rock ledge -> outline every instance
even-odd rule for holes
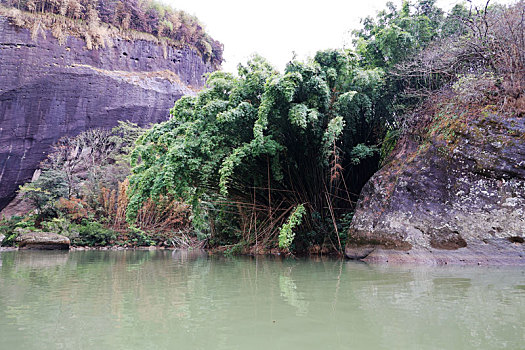
[[[47,232],[32,232],[28,233],[23,233],[15,239],[18,244],[20,249],[29,249],[52,250],[68,250],[70,246],[70,240],[66,237],[55,233]]]

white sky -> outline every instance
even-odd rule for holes
[[[269,60],[276,67],[282,71],[295,52],[300,60],[313,56],[317,50],[332,48],[342,48],[351,46],[351,31],[360,27],[360,19],[374,14],[385,7],[387,0],[261,0],[257,1],[237,0],[161,0],[177,9],[183,10],[197,17],[211,36],[224,44],[224,56],[223,71],[236,72],[237,63],[244,63],[252,54],[257,53]],[[446,10],[450,9],[458,0],[438,0],[437,5]],[[392,0],[396,5],[400,6],[402,0]],[[483,3],[483,0],[474,0],[475,3]],[[496,0],[507,3],[511,0]]]

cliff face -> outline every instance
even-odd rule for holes
[[[72,136],[91,128],[112,128],[120,120],[127,120],[143,125],[168,119],[169,110],[177,99],[186,94],[192,94],[204,84],[204,74],[212,71],[211,65],[205,63],[197,53],[188,49],[177,50],[171,47],[163,47],[147,41],[130,42],[120,39],[108,39],[104,49],[87,50],[84,40],[70,36],[62,46],[49,32],[43,37],[32,39],[30,31],[10,25],[8,18],[0,16],[0,209],[4,208],[14,196],[18,186],[31,179],[33,173],[50,149],[51,145],[64,136]]]
[[[525,264],[525,128],[525,118],[517,116],[502,116],[497,111],[477,110],[474,115],[447,113],[423,116],[398,143],[390,162],[372,177],[364,188],[350,229],[346,255],[351,258],[380,262],[422,262],[438,264],[454,263],[465,264]]]

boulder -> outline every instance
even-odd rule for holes
[[[370,262],[448,264],[525,265],[525,122],[525,118],[519,115],[505,115],[483,111],[466,114],[444,113],[434,116],[429,109],[426,115],[415,118],[411,127],[400,139],[388,163],[371,178],[363,189],[349,231],[349,237],[346,252],[347,257]]]
[[[23,233],[16,238],[16,242],[17,242],[20,249],[29,249],[52,250],[65,250],[69,249],[70,245],[70,240],[65,236],[50,232],[30,232],[26,233]]]

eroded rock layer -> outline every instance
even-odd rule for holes
[[[350,230],[346,253],[349,258],[380,262],[423,262],[437,264],[457,263],[462,264],[525,264],[525,118],[517,116],[503,116],[489,109],[475,113],[459,112],[457,106],[453,112],[440,111],[437,115],[420,117],[411,129],[398,143],[390,162],[372,177],[364,188]]]
[[[204,74],[212,71],[211,65],[205,63],[197,53],[188,49],[177,50],[171,47],[163,47],[147,41],[131,41],[107,38],[106,48],[87,50],[84,40],[70,36],[62,45],[48,32],[45,37],[32,38],[30,31],[10,24],[7,18],[0,16],[0,209],[6,206],[14,196],[18,186],[29,180],[54,143],[63,136],[72,136],[91,128],[111,128],[121,120],[128,120],[143,125],[166,120],[175,101],[185,94],[192,94],[204,84]]]

